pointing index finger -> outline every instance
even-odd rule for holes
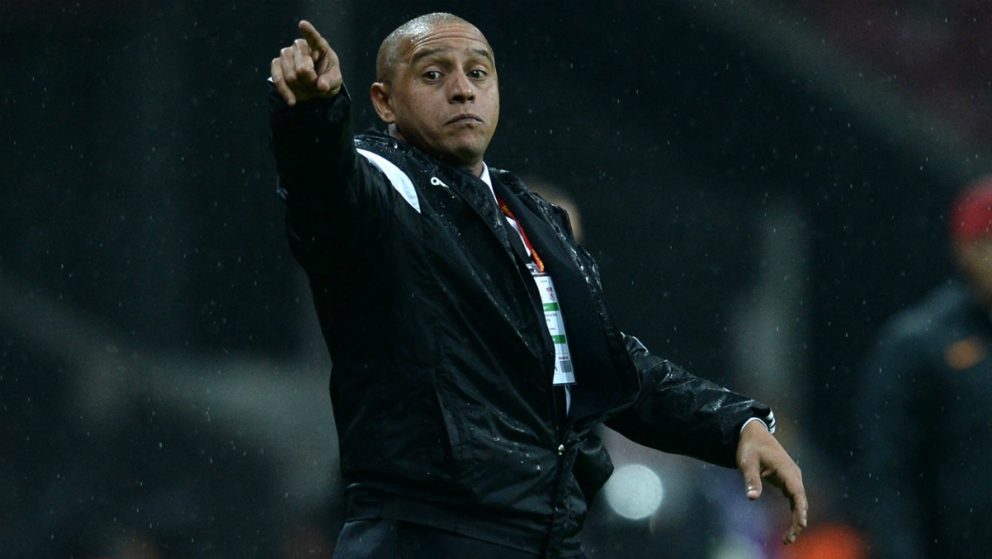
[[[325,39],[320,34],[314,26],[308,20],[301,20],[298,26],[305,40],[313,51],[318,51],[323,54],[329,49],[329,45]]]

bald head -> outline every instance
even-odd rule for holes
[[[498,123],[499,113],[499,89],[494,57],[488,41],[476,27],[459,17],[445,13],[435,13],[416,18],[402,25],[387,37],[380,48],[377,62],[378,80],[370,86],[370,98],[379,117],[387,125],[390,135],[439,159],[479,175],[484,166],[483,158]]]
[[[448,24],[458,24],[468,26],[478,31],[471,23],[453,14],[441,12],[437,12],[423,15],[406,22],[393,31],[384,39],[378,51],[376,64],[377,82],[388,82],[396,66],[402,59],[402,53],[408,43],[427,33],[436,26]]]

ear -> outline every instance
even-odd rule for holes
[[[391,124],[395,122],[395,116],[391,107],[388,84],[384,82],[376,82],[371,85],[370,95],[373,106],[380,119],[387,124]]]

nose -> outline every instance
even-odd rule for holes
[[[474,87],[468,77],[462,73],[454,73],[451,77],[449,89],[449,101],[453,103],[464,103],[474,101],[475,97]]]

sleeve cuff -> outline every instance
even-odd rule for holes
[[[776,429],[776,424],[773,412],[769,411],[768,416],[764,418],[760,417],[752,417],[745,421],[741,427],[739,432],[742,433],[745,428],[751,423],[756,421],[760,422],[768,429],[769,433],[774,434]]]

